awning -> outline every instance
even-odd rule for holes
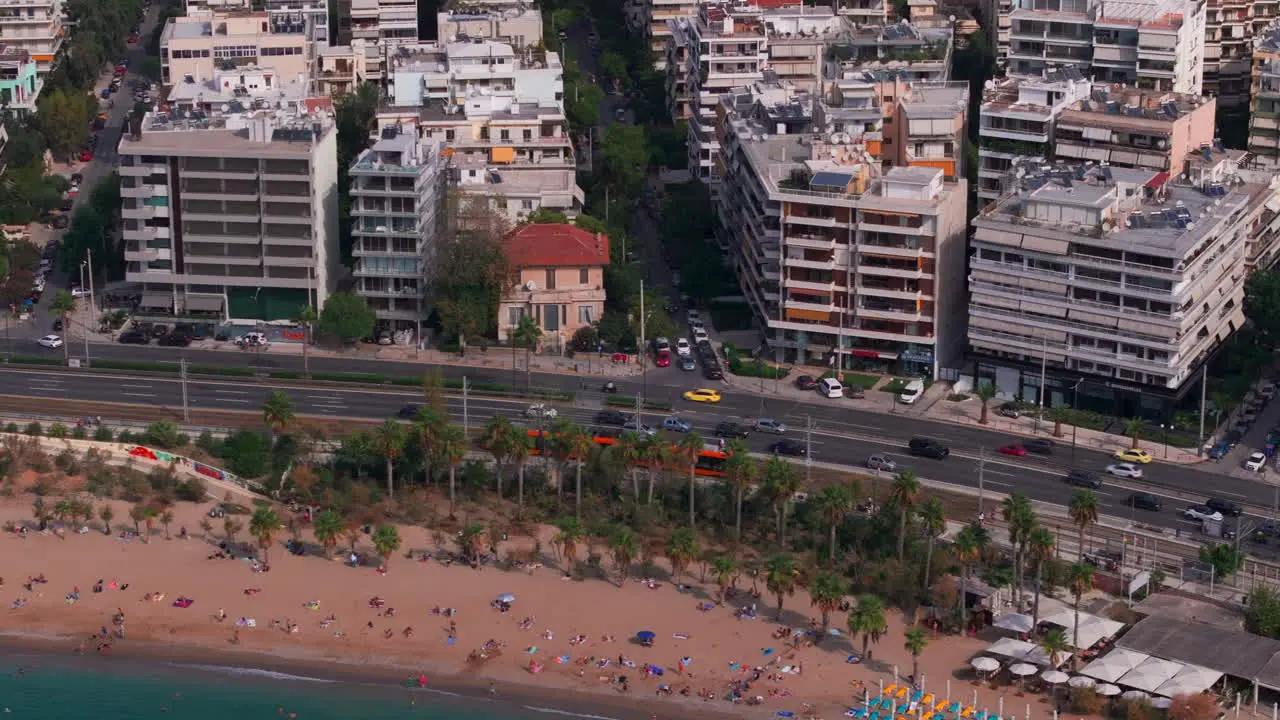
[[[223,298],[220,296],[189,296],[186,301],[186,306],[188,311],[203,312],[218,312],[222,310],[223,304]]]
[[[1091,662],[1080,671],[1081,674],[1106,682],[1113,683],[1132,669],[1149,659],[1148,655],[1121,648],[1115,648],[1108,654]]]
[[[1185,668],[1182,664],[1150,656],[1146,661],[1131,670],[1118,680],[1116,684],[1149,692],[1153,692],[1175,676]]]
[[[809,310],[788,308],[785,313],[787,319],[799,319],[825,322],[830,320],[830,312],[826,312]]]
[[[172,297],[169,293],[153,292],[143,293],[141,300],[140,307],[147,308],[172,309],[173,305]]]
[[[1014,247],[1020,247],[1022,238],[1021,233],[1001,231],[989,228],[979,228],[975,231],[974,240],[982,242],[986,242]]]
[[[1223,673],[1194,665],[1187,665],[1173,677],[1155,690],[1155,694],[1167,697],[1172,697],[1179,695],[1200,693],[1212,687],[1217,681],[1223,677]]]
[[[1158,172],[1151,180],[1146,183],[1146,187],[1151,188],[1156,188],[1162,186],[1167,183],[1170,178],[1170,174],[1167,172]]]
[[[513,163],[515,155],[515,149],[511,147],[495,147],[491,149],[491,162],[498,163]]]

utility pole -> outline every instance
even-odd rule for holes
[[[1042,357],[1037,407],[1037,414],[1035,420],[1033,432],[1038,434],[1041,420],[1043,416],[1047,363],[1047,335],[1042,333]]]
[[[980,454],[978,472],[978,507],[980,519],[985,517],[984,508],[984,491],[985,469],[985,447],[980,447]]]
[[[463,420],[464,438],[468,437],[469,433],[468,395],[469,387],[468,378],[464,374],[462,381],[463,411]]]
[[[642,391],[640,397],[642,401],[647,393],[647,370],[645,360],[646,346],[646,323],[645,304],[644,281],[642,278],[640,281],[640,345],[637,359],[640,364],[642,372]]]
[[[811,416],[806,415],[805,438],[806,447],[805,454],[806,478],[806,487],[810,484],[811,479],[812,455],[811,447],[812,443],[812,432],[813,426]]]
[[[89,362],[89,340],[88,336],[89,328],[88,322],[82,323],[82,333],[84,345],[84,366],[88,368]],[[81,288],[83,289],[87,287],[85,283],[85,272],[88,259],[80,265],[80,272]],[[64,328],[65,334],[68,341],[70,338],[70,328],[68,319],[68,327]],[[92,291],[89,295],[90,302],[92,303]],[[92,308],[89,315],[92,319]]]
[[[89,301],[90,311],[90,316],[91,322],[96,316],[96,303],[94,291],[94,283],[92,267],[92,256],[91,249],[86,248],[86,257],[88,280]],[[86,325],[86,334],[88,330],[88,325]]]
[[[188,387],[187,382],[188,378],[187,369],[187,364],[184,356],[180,360],[180,373],[183,416],[184,422],[190,423],[190,417],[188,397]]]
[[[1199,425],[1198,443],[1196,451],[1198,457],[1202,454],[1205,441],[1205,421],[1207,402],[1207,368],[1208,364],[1206,361],[1202,369],[1201,393],[1200,402]]]

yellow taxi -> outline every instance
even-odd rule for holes
[[[1143,464],[1150,463],[1153,459],[1150,453],[1142,449],[1135,449],[1131,448],[1116,451],[1113,456],[1114,458],[1122,461],[1134,463],[1134,462]]]
[[[686,400],[697,402],[717,403],[721,401],[721,396],[718,390],[702,388],[685,392],[683,396]]]

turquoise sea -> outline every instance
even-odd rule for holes
[[[0,720],[269,720],[421,720],[567,720],[572,717],[611,720],[607,716],[570,712],[567,708],[542,706],[503,701],[501,690],[496,699],[465,697],[444,691],[414,689],[354,681],[340,681],[257,669],[124,658],[70,657],[0,648]]]

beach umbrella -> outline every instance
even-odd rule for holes
[[[982,656],[972,659],[970,665],[976,670],[983,672],[991,672],[999,669],[999,662],[993,658]]]
[[[514,602],[516,598],[514,594],[510,593],[504,593],[497,596],[496,600],[500,603],[504,603],[509,604]]]
[[[647,630],[637,631],[636,638],[642,642],[652,642],[656,639],[656,635],[653,631]]]
[[[1097,685],[1096,681],[1091,678],[1084,676],[1074,676],[1068,682],[1069,686],[1073,688],[1092,688]]]
[[[1037,670],[1036,666],[1026,663],[1017,663],[1009,666],[1009,671],[1012,675],[1020,677],[1028,676],[1034,674]]]
[[[1113,684],[1103,684],[1095,686],[1095,692],[1099,695],[1106,697],[1109,697],[1121,694],[1121,689]]]
[[[1150,700],[1150,695],[1144,691],[1138,690],[1130,690],[1125,692],[1121,695],[1121,699],[1127,701],[1146,700]]]
[[[1168,709],[1171,705],[1171,699],[1163,697],[1156,697],[1151,700],[1152,707],[1158,709]]]
[[[1040,677],[1047,683],[1056,685],[1057,684],[1068,681],[1069,677],[1066,673],[1056,670],[1047,670]]]

